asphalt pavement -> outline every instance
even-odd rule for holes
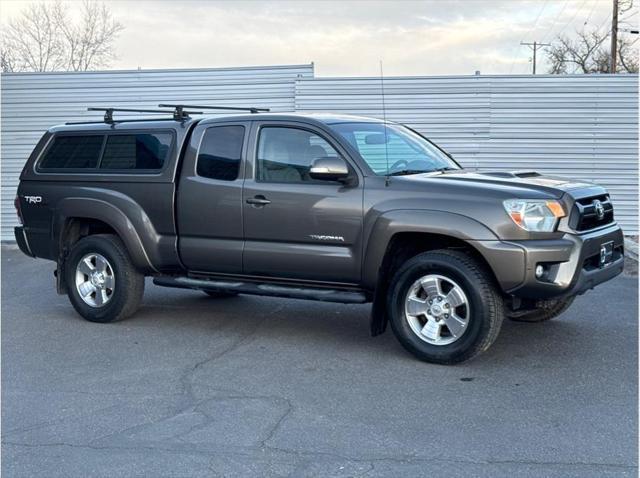
[[[115,324],[93,324],[80,319],[64,296],[56,295],[52,274],[54,263],[27,258],[15,249],[2,248],[2,477],[11,477],[347,477],[478,476],[585,477],[638,476],[638,278],[622,276],[577,299],[573,307],[560,318],[544,324],[506,322],[494,347],[473,361],[452,367],[421,363],[404,351],[390,332],[372,339],[368,331],[369,306],[336,304],[246,296],[214,300],[199,292],[158,288],[148,281],[142,308],[134,317]]]

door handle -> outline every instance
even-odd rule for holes
[[[246,203],[256,206],[263,206],[267,205],[271,203],[271,201],[267,199],[263,196],[262,195],[258,195],[253,198],[246,199]]]

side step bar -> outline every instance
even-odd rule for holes
[[[278,285],[266,283],[218,280],[207,280],[184,277],[156,277],[153,281],[156,285],[165,287],[240,293],[244,294],[280,297],[352,304],[357,304],[370,302],[364,292],[354,291],[306,287],[302,286]]]

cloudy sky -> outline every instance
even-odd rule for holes
[[[610,27],[612,0],[518,0],[332,1],[328,0],[268,1],[225,1],[113,0],[109,3],[114,15],[126,26],[116,44],[118,58],[111,66],[116,69],[202,67],[314,63],[316,76],[378,75],[379,61],[383,60],[385,75],[473,74],[478,69],[484,74],[531,72],[530,50],[519,42],[551,42],[560,33],[571,35],[582,28],[606,30]],[[0,15],[4,21],[21,10],[22,2],[3,0]],[[623,16],[637,23],[639,16],[635,10]],[[543,60],[538,70],[545,71]]]

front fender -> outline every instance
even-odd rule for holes
[[[365,288],[372,290],[376,287],[380,268],[387,250],[388,245],[395,234],[400,233],[422,233],[437,234],[452,237],[466,242],[473,241],[494,241],[498,240],[497,236],[488,228],[474,219],[460,214],[433,210],[392,210],[378,216],[370,231],[365,249],[363,268],[363,284]]]

